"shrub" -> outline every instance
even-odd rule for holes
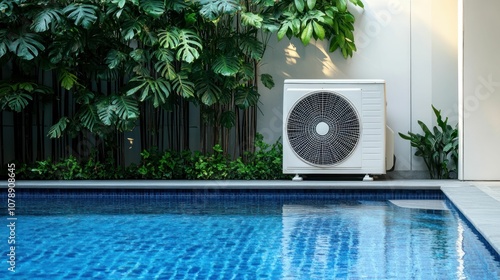
[[[415,155],[423,158],[432,179],[447,179],[452,177],[457,172],[458,156],[458,131],[457,127],[453,127],[447,123],[448,119],[442,120],[441,111],[432,106],[432,108],[436,116],[438,126],[433,126],[432,132],[422,121],[417,121],[424,133],[424,135],[416,133],[408,132],[408,135],[400,133],[398,134],[404,139],[410,141],[412,147],[416,148]]]

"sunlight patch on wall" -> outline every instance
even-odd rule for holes
[[[297,52],[297,48],[294,44],[290,43],[285,49],[284,51],[285,53],[286,64],[290,65],[294,65],[297,64],[297,59],[301,58],[300,57],[300,56]]]
[[[331,55],[327,49],[325,49],[329,46],[325,46],[325,42],[317,41],[316,40],[315,47],[321,52],[322,56],[321,58],[318,54],[317,58],[318,62],[322,65],[322,72],[325,77],[334,77],[339,71],[338,67],[334,64]]]

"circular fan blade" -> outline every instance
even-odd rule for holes
[[[309,163],[317,165],[332,165],[340,163],[348,157],[353,152],[360,138],[360,124],[359,117],[355,109],[352,105],[345,97],[333,92],[315,92],[304,97],[297,102],[291,110],[286,123],[287,127],[287,133],[291,148],[303,160]]]

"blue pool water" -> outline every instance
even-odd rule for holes
[[[447,211],[408,209],[395,206],[386,200],[392,194],[373,197],[362,194],[354,195],[327,193],[316,194],[300,193],[270,193],[255,195],[248,193],[169,193],[142,195],[113,195],[96,192],[92,195],[73,194],[68,196],[55,193],[47,196],[31,195],[21,196],[17,199],[16,256],[16,272],[12,274],[3,263],[2,279],[323,279],[500,279],[500,265],[499,260],[452,207]],[[9,233],[2,229],[2,237]]]

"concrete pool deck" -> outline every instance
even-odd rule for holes
[[[500,254],[500,182],[494,181],[490,182],[445,180],[386,180],[364,181],[321,181],[313,180],[295,181],[287,180],[265,181],[208,181],[166,180],[113,180],[105,181],[84,180],[80,181],[16,181],[16,188],[51,189],[196,189],[200,190],[209,189],[305,189],[370,190],[441,190],[479,232],[498,254]]]

